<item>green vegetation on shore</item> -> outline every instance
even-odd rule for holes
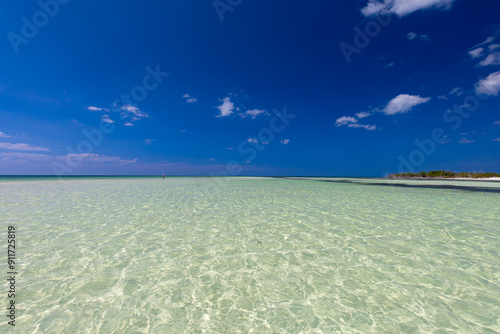
[[[388,178],[481,178],[500,177],[500,174],[492,173],[483,173],[467,172],[463,172],[457,173],[449,171],[431,171],[427,172],[414,173],[408,172],[409,173],[392,174],[388,175]]]

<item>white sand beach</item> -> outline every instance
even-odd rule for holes
[[[450,178],[453,180],[465,180],[482,181],[500,181],[500,177],[491,177],[489,178]]]

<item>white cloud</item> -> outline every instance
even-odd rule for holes
[[[58,156],[42,154],[35,153],[13,152],[1,152],[0,156],[3,160],[7,160],[21,162],[26,162],[27,160],[34,161],[66,161],[70,159],[74,161],[80,159],[92,162],[101,163],[114,163],[127,164],[134,163],[138,161],[138,159],[129,160],[123,159],[117,156],[108,156],[96,154],[68,154],[64,156]]]
[[[144,142],[148,145],[152,144],[155,139],[145,139]]]
[[[491,140],[496,141],[500,142],[500,138],[495,138],[497,139],[493,139]]]
[[[429,97],[423,98],[416,95],[401,94],[391,100],[383,109],[378,108],[374,108],[367,112],[360,112],[355,114],[356,117],[348,116],[343,116],[337,119],[335,123],[336,126],[339,127],[346,125],[351,128],[363,128],[367,130],[372,131],[378,127],[376,125],[364,124],[359,124],[358,120],[368,117],[379,111],[387,115],[393,115],[399,113],[406,113],[411,110],[412,107],[425,103],[432,99]]]
[[[416,38],[417,38],[417,34],[413,32],[411,32],[407,34],[407,39],[412,40]]]
[[[448,100],[448,98],[444,95],[440,95],[436,97],[439,99],[442,100]]]
[[[358,119],[362,119],[363,118],[368,117],[372,114],[369,112],[361,112],[354,114],[356,115]]]
[[[116,156],[108,156],[96,154],[92,154],[89,153],[85,154],[69,154],[63,158],[73,158],[77,159],[80,158],[87,161],[96,162],[109,162],[128,163],[135,163],[138,159],[129,160],[125,160],[120,157]]]
[[[492,124],[496,125],[500,125],[500,121],[496,121]]]
[[[222,105],[216,107],[219,109],[220,113],[220,114],[215,117],[225,117],[230,116],[233,112],[235,107],[233,101],[232,103],[229,97],[226,97],[219,101],[223,102]]]
[[[193,103],[197,102],[197,99],[192,97],[192,96],[189,95],[191,94],[184,94],[183,97],[184,98],[186,99],[187,103]]]
[[[122,110],[120,114],[122,119],[125,119],[126,117],[130,117],[130,122],[126,123],[127,126],[132,126],[131,123],[132,122],[139,120],[142,118],[147,118],[150,116],[141,110],[137,107],[129,104],[126,104],[120,107],[115,103],[113,106],[118,110]],[[93,106],[90,106],[85,109],[92,111],[98,111],[109,112],[111,109],[97,107]],[[111,120],[109,115],[105,114],[101,118],[104,122],[111,123],[116,123],[112,120]]]
[[[489,37],[484,41],[478,44],[471,48],[476,48],[483,45],[491,43],[493,40],[494,42],[495,36],[491,36]]]
[[[268,113],[264,110],[255,109],[251,110],[246,111],[245,116],[251,116],[252,119],[254,119],[258,116],[263,114],[267,114]]]
[[[500,48],[500,44],[493,44],[488,46],[488,51],[491,52],[495,50]]]
[[[123,125],[127,126],[132,127],[134,126],[132,123],[128,122]]]
[[[11,144],[13,143],[0,142],[0,149],[14,150],[27,151],[50,151],[50,149],[41,147],[33,146],[23,143],[19,143]]]
[[[500,52],[495,52],[488,55],[488,56],[479,63],[479,66],[498,65],[500,64]]]
[[[496,97],[500,91],[500,70],[499,72],[495,72],[490,74],[488,77],[477,82],[475,87],[476,93],[481,94],[491,95],[495,95]]]
[[[284,139],[280,141],[283,145],[287,145],[290,141],[289,139]]]
[[[15,152],[2,152],[4,153],[0,153],[0,158],[9,159],[19,159],[37,161],[45,161],[50,160],[51,156],[44,154],[29,153]]]
[[[0,138],[9,138],[12,137],[2,132],[0,132]]]
[[[350,116],[343,116],[336,120],[336,126],[339,127],[345,125],[346,125],[351,128],[363,128],[369,130],[374,130],[376,129],[376,125],[374,125],[358,124],[358,119],[355,118]],[[362,112],[355,115],[361,114],[362,117],[357,116],[360,118],[366,117],[370,115],[371,114],[366,112]],[[367,114],[367,116],[364,115]]]
[[[449,94],[452,95],[454,95],[459,96],[463,94],[463,92],[460,87],[457,87],[451,90]]]
[[[419,10],[430,9],[430,8],[447,9],[451,8],[454,0],[369,0],[366,6],[361,11],[364,16],[370,16],[384,14],[395,14],[400,17],[405,16]]]
[[[103,116],[102,114],[101,120],[104,122],[113,124],[111,123],[115,123],[115,121],[111,120],[109,116],[110,115],[105,114]]]
[[[83,126],[83,124],[75,119],[71,119],[73,123],[79,126]]]
[[[407,39],[409,40],[420,39],[428,41],[430,40],[429,36],[427,35],[421,34],[423,35],[418,35],[417,33],[413,32],[409,32],[407,35]]]
[[[385,108],[381,111],[386,115],[393,115],[399,113],[405,113],[411,110],[412,107],[428,102],[431,98],[430,97],[424,98],[419,96],[404,94],[400,94],[389,102]]]
[[[384,13],[386,13],[386,6],[384,3],[375,1],[369,1],[365,7],[361,9],[362,14],[367,17],[369,16],[376,15]]]
[[[359,121],[355,118],[350,116],[341,116],[343,117],[338,118],[335,123],[337,127],[351,123],[356,123]]]
[[[150,116],[149,115],[141,110],[137,107],[129,104],[124,104],[120,109],[124,111],[121,114],[124,118],[130,116],[132,122],[138,120],[142,118],[147,118]]]
[[[466,138],[463,138],[458,142],[462,144],[473,143],[474,141],[475,140],[470,140]]]
[[[500,65],[500,51],[494,51],[500,48],[500,44],[491,44],[500,33],[498,30],[493,36],[489,37],[483,42],[471,48],[468,54],[472,59],[486,57],[476,66]],[[486,50],[486,45],[488,46]]]
[[[349,124],[348,123],[348,127],[353,128],[364,128],[364,129],[372,131],[376,129],[376,125],[368,125],[353,123]]]
[[[90,106],[86,108],[87,110],[94,111],[110,111],[110,110],[106,108],[102,108],[93,106]]]
[[[247,142],[252,143],[258,143],[259,141],[255,138],[249,138],[248,137]]]
[[[468,53],[471,58],[475,58],[482,57],[483,55],[484,48],[482,47],[478,47],[468,52]]]

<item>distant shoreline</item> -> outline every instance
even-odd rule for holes
[[[453,177],[449,178],[441,177],[385,177],[388,179],[397,179],[416,180],[414,179],[421,180],[462,180],[483,181],[500,181],[500,177],[493,177],[479,178],[469,177],[471,178],[463,177]]]
[[[417,173],[411,172],[387,175],[386,177],[392,179],[431,179],[435,179],[466,180],[477,180],[500,181],[500,174],[488,172],[489,173],[481,172],[456,172],[440,170],[438,171],[421,172]]]

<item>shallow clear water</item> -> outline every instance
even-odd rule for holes
[[[74,178],[61,181],[4,179],[0,182],[0,211],[3,231],[2,254],[6,254],[7,225],[17,228],[17,317],[15,329],[9,328],[5,314],[1,316],[0,332],[31,333],[399,333],[433,332],[500,333],[500,182],[357,179],[175,178]],[[1,298],[5,311],[7,288],[6,283]],[[6,255],[2,267],[6,278]]]

